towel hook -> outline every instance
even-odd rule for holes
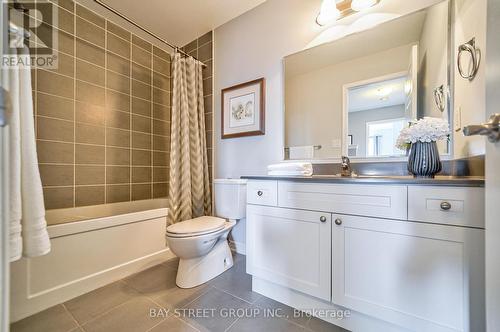
[[[473,38],[466,43],[459,46],[458,49],[457,64],[459,73],[462,77],[471,81],[475,78],[479,68],[481,60],[481,53],[480,49],[476,48],[475,42],[475,38]],[[471,60],[468,70],[465,71],[462,66],[462,55],[464,51],[470,54]]]

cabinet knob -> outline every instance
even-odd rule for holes
[[[327,220],[328,219],[324,216],[321,216],[320,219],[321,222],[326,222]]]
[[[257,193],[258,196],[262,196],[263,194],[263,192],[259,190]]]
[[[340,218],[336,218],[338,219],[335,219],[335,224],[339,226],[342,225],[342,220]]]
[[[451,208],[451,204],[448,202],[443,202],[440,204],[440,208],[445,211],[450,210]]]

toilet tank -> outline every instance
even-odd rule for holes
[[[240,219],[245,218],[246,212],[246,180],[238,179],[215,179],[214,182],[215,204],[215,214],[216,216],[228,219]]]

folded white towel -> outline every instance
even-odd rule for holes
[[[268,175],[273,176],[310,176],[312,175],[312,171],[270,171],[269,170]]]
[[[312,172],[313,167],[311,163],[287,163],[273,164],[268,166],[267,168],[269,172],[272,171],[310,171]]]

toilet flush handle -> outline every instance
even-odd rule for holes
[[[259,190],[257,193],[258,196],[262,196],[263,194],[263,192]]]

